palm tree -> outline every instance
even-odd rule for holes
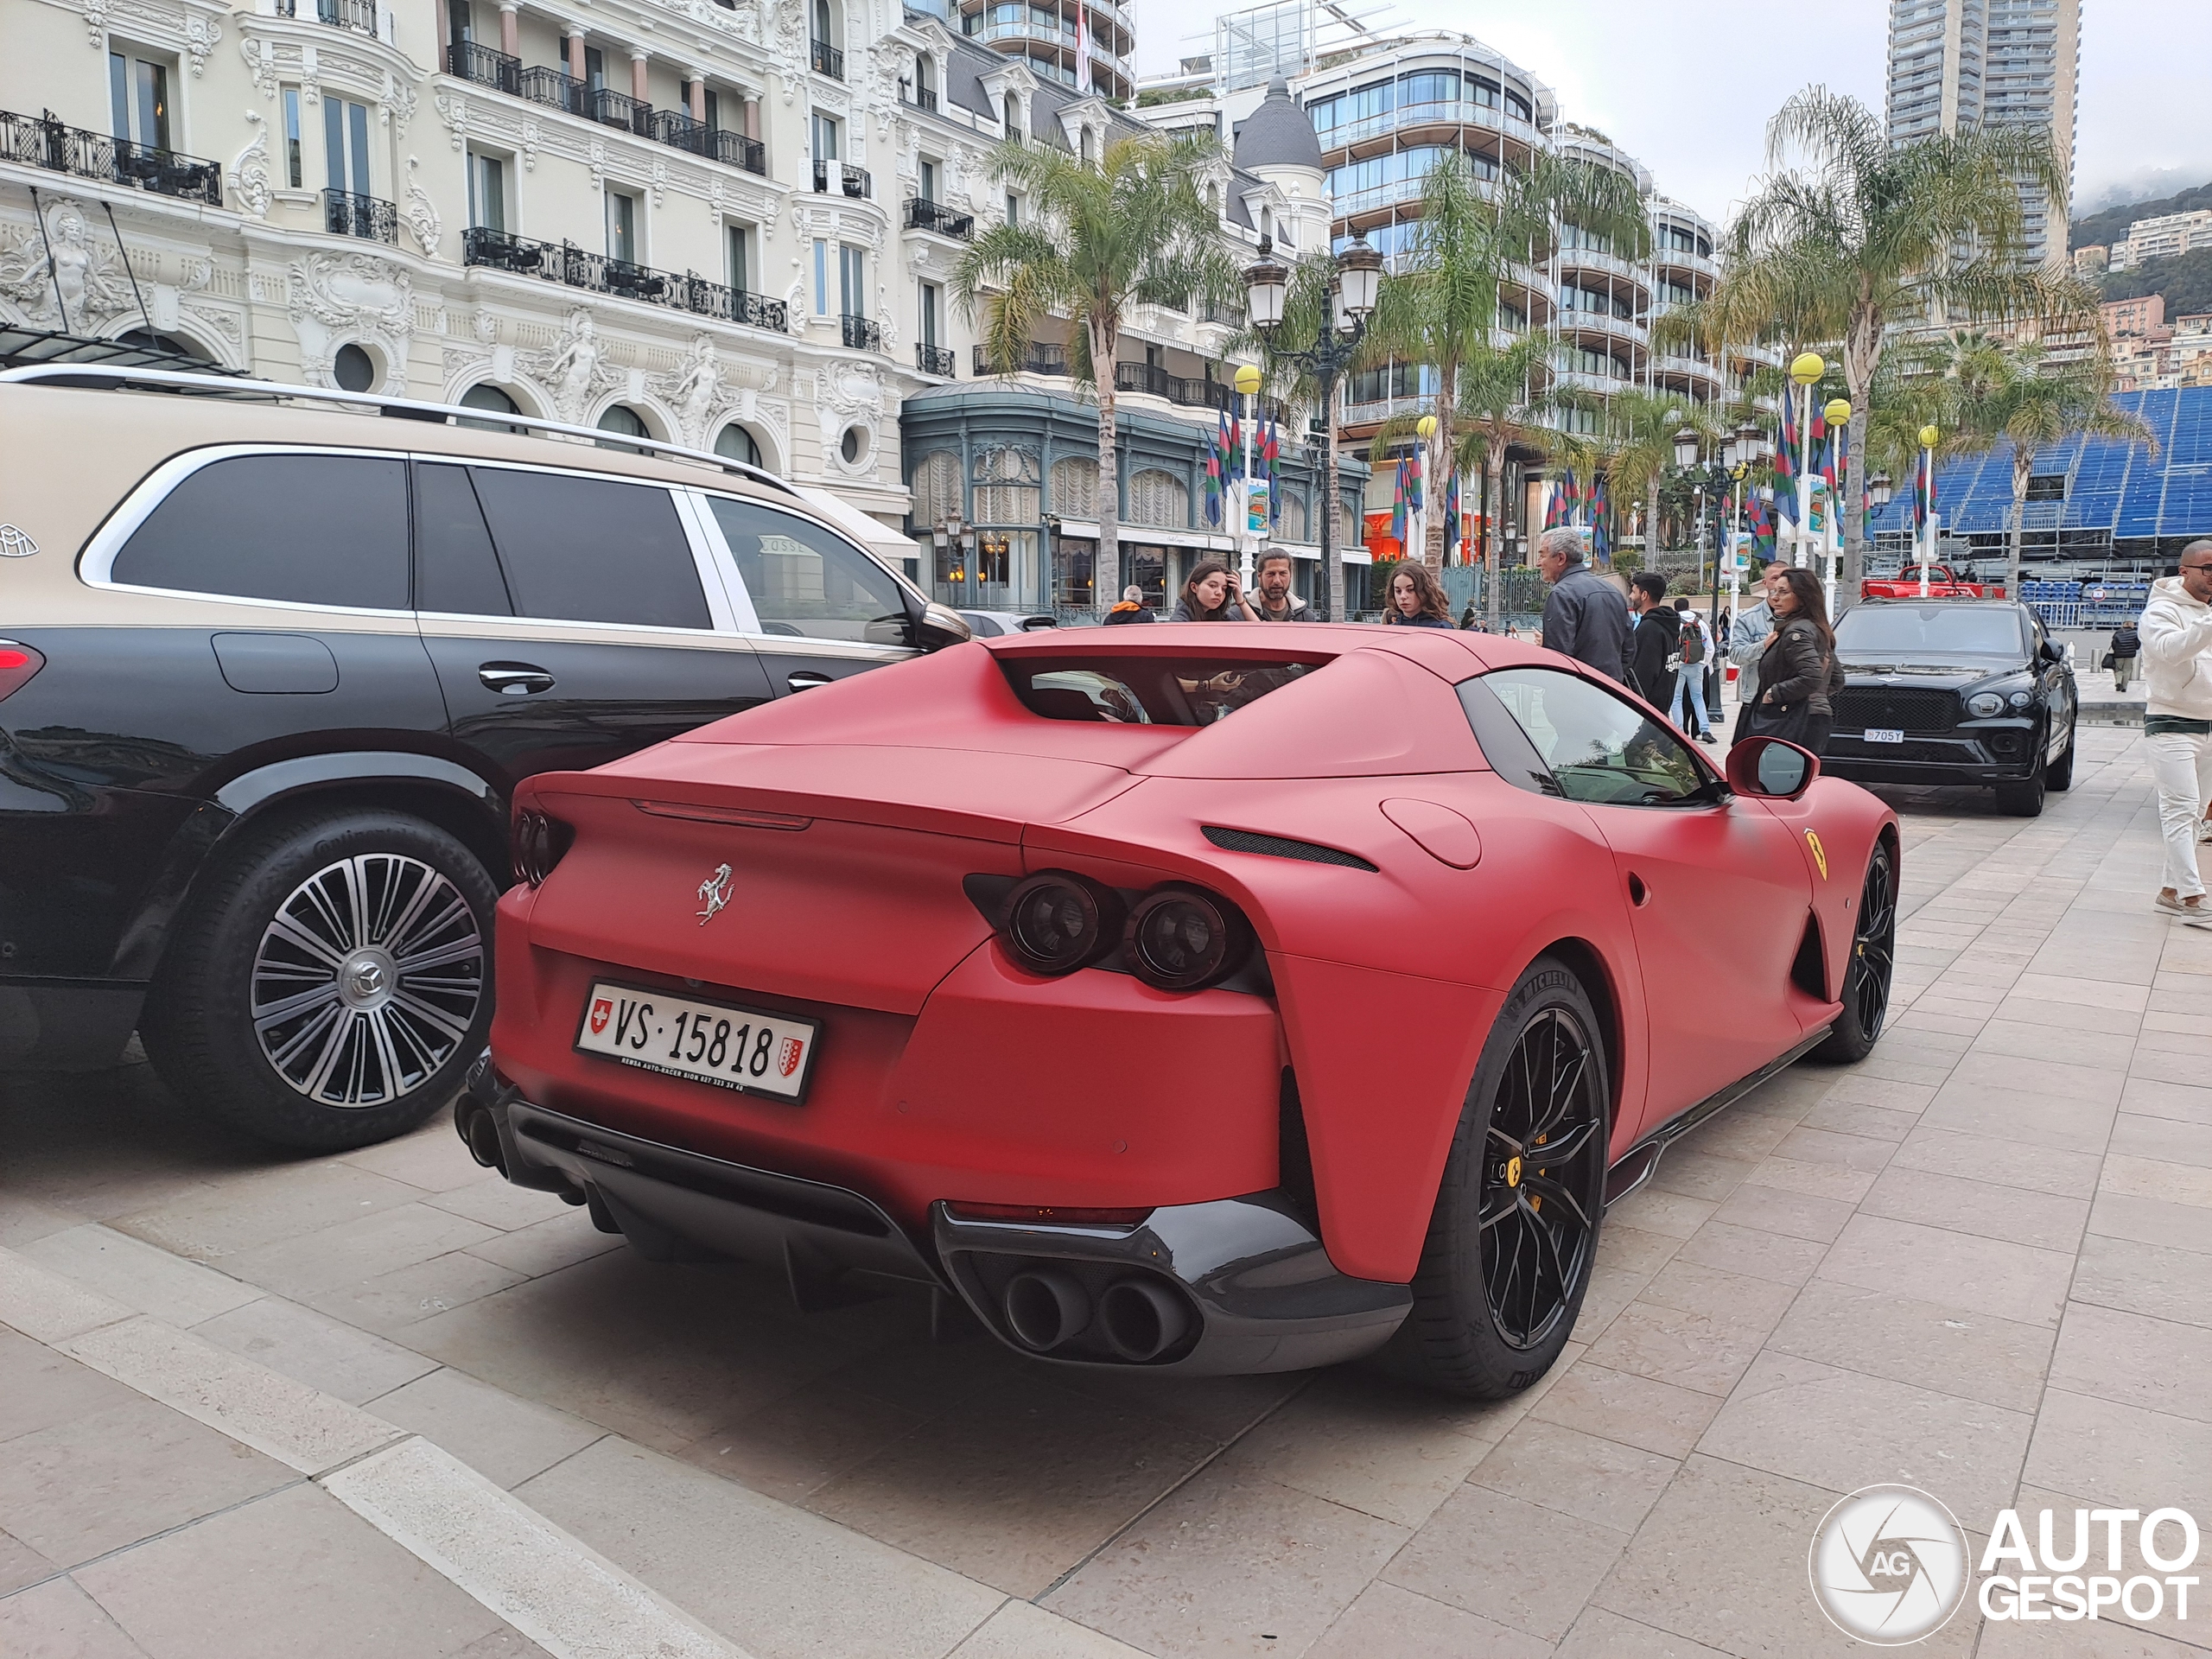
[[[2023,263],[2022,182],[2040,188],[2062,220],[2068,191],[2066,172],[2044,128],[2005,126],[1965,129],[1892,147],[1880,117],[1859,100],[1815,85],[1790,98],[1766,129],[1770,175],[1739,213],[1728,235],[1727,270],[1714,298],[1732,340],[1773,339],[1779,329],[1797,344],[1838,340],[1853,413],[1846,483],[1844,602],[1858,594],[1863,561],[1866,421],[1889,328],[1965,316],[2071,325],[2095,321],[2097,296],[2070,273]]]
[[[1631,178],[1581,159],[1538,153],[1524,169],[1506,168],[1494,182],[1479,180],[1465,154],[1451,150],[1426,175],[1412,245],[1383,282],[1369,338],[1370,363],[1400,360],[1421,364],[1434,372],[1431,412],[1438,423],[1423,472],[1442,489],[1441,462],[1456,453],[1454,432],[1463,368],[1494,346],[1501,289],[1515,265],[1541,258],[1562,220],[1607,238],[1627,257],[1642,258],[1649,235],[1648,220]],[[1442,566],[1444,524],[1436,514],[1427,531],[1424,560],[1433,569]]]
[[[2113,373],[2101,356],[2053,365],[2038,346],[2015,346],[1985,339],[1963,341],[1954,365],[1960,448],[1989,448],[2004,441],[2012,444],[2012,506],[2007,550],[2005,593],[2015,599],[2019,595],[2026,499],[2038,453],[2070,437],[2090,435],[2158,448],[2152,430],[2136,413],[2120,409],[2109,400]]]
[[[1020,193],[1027,211],[1021,221],[997,223],[963,251],[952,281],[955,296],[971,316],[981,311],[985,355],[995,372],[1011,373],[1021,364],[1037,327],[1050,317],[1066,317],[1071,323],[1071,370],[1077,384],[1094,389],[1098,404],[1098,551],[1093,592],[1102,613],[1119,598],[1118,488],[1114,366],[1126,315],[1138,305],[1184,306],[1195,296],[1224,302],[1241,292],[1241,275],[1222,238],[1217,215],[1198,194],[1198,172],[1220,153],[1211,137],[1147,137],[1114,142],[1095,162],[1058,149],[1008,142],[995,155],[995,175]]]
[[[1455,417],[1464,432],[1454,454],[1454,466],[1464,472],[1479,467],[1484,479],[1484,605],[1491,630],[1497,632],[1501,620],[1501,503],[1504,468],[1510,449],[1516,447],[1548,456],[1560,445],[1563,435],[1548,424],[1548,418],[1568,404],[1548,385],[1557,339],[1547,332],[1530,330],[1503,347],[1485,346],[1461,365]]]
[[[1647,508],[1644,523],[1644,557],[1647,567],[1656,563],[1661,488],[1666,470],[1673,464],[1675,434],[1688,427],[1703,440],[1717,439],[1719,430],[1708,409],[1682,396],[1637,390],[1614,394],[1605,400],[1599,434],[1605,469],[1618,486],[1640,492]]]

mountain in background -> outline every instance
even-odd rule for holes
[[[2212,208],[2212,181],[2165,197],[2118,204],[2075,219],[2069,226],[2069,250],[2092,245],[2109,245],[2126,238],[2130,226],[2139,219],[2202,208]]]

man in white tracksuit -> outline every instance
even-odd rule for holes
[[[2212,794],[2212,538],[2189,543],[2180,555],[2178,576],[2157,580],[2140,625],[2147,696],[2145,741],[2150,755],[2164,847],[2164,886],[2155,902],[2159,908],[2179,914],[2189,925],[2212,928],[2212,906],[2206,904],[2196,855],[2200,815]]]

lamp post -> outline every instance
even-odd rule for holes
[[[1323,493],[1320,543],[1325,590],[1316,607],[1320,620],[1335,620],[1344,611],[1343,571],[1338,540],[1334,395],[1338,380],[1357,351],[1378,298],[1384,259],[1361,235],[1337,256],[1331,314],[1319,320],[1313,345],[1301,349],[1288,348],[1276,339],[1283,317],[1289,273],[1270,257],[1271,244],[1263,238],[1259,262],[1247,271],[1248,316],[1264,340],[1273,359],[1301,366],[1314,377],[1323,419]]]
[[[1248,364],[1239,367],[1233,379],[1236,389],[1243,398],[1242,442],[1242,470],[1238,493],[1240,567],[1240,588],[1248,594],[1253,586],[1257,532],[1252,525],[1251,499],[1252,435],[1255,419],[1255,397],[1263,378],[1258,366]]]
[[[1810,388],[1827,372],[1824,359],[1817,353],[1805,352],[1793,360],[1789,370],[1798,401],[1797,423],[1799,452],[1796,458],[1797,505],[1793,537],[1793,563],[1799,568],[1808,567],[1811,561],[1809,525],[1811,491],[1809,472],[1810,439]]]
[[[1827,491],[1829,498],[1825,548],[1825,576],[1826,601],[1831,623],[1837,618],[1837,592],[1841,544],[1843,537],[1842,509],[1836,487]],[[1831,434],[1847,428],[1852,416],[1852,407],[1847,399],[1837,397],[1826,404],[1822,411]]]
[[[1926,516],[1925,525],[1916,525],[1916,538],[1920,543],[1920,597],[1930,596],[1930,563],[1938,537],[1937,518],[1934,498],[1932,451],[1941,438],[1938,428],[1931,423],[1923,427],[1918,435],[1923,451],[1921,480],[1916,487],[1916,518],[1924,510]]]

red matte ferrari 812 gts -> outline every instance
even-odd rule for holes
[[[1857,1058],[1876,1040],[1889,992],[1899,851],[1893,813],[1772,739],[1737,745],[1726,778],[1644,705],[1557,655],[1483,634],[1251,626],[1063,631],[967,644],[750,711],[591,772],[542,774],[516,793],[517,885],[500,904],[493,1045],[456,1110],[463,1139],[513,1182],[561,1192],[651,1257],[770,1262],[808,1307],[903,1279],[961,1299],[1002,1340],[1053,1362],[1211,1374],[1305,1368],[1376,1351],[1433,1386],[1490,1397],[1528,1386],[1560,1353],[1587,1287],[1605,1208],[1649,1173],[1669,1140],[1801,1055]]]

